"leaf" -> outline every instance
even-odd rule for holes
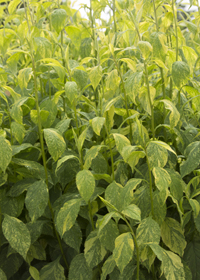
[[[128,217],[135,220],[140,221],[141,221],[141,211],[136,205],[132,204],[128,206],[122,211],[122,215],[123,214]]]
[[[8,11],[10,15],[14,13],[17,7],[20,3],[22,1],[18,0],[13,0],[9,3],[8,7]]]
[[[40,271],[40,280],[65,280],[66,278],[64,273],[64,269],[63,266],[60,265],[59,260],[61,258],[58,258],[54,261],[53,261],[46,265],[42,267],[42,269]]]
[[[196,217],[199,215],[200,207],[199,202],[197,200],[193,199],[189,199],[189,202],[192,208],[194,214],[194,218],[198,218]]]
[[[74,101],[77,98],[78,94],[78,87],[76,82],[72,81],[67,81],[65,84],[65,94],[67,98],[68,98],[71,103],[72,105]]]
[[[153,57],[157,58],[164,62],[165,62],[165,58],[167,53],[167,46],[165,45],[166,39],[166,35],[164,33],[158,32],[153,32],[150,37],[151,44],[153,48]]]
[[[85,258],[87,263],[90,268],[94,268],[97,265],[102,261],[106,254],[106,250],[101,245],[99,238],[97,234],[97,231],[92,231],[87,238],[85,242],[85,248],[84,252]]]
[[[130,146],[130,141],[123,135],[122,134],[114,133],[113,136],[115,140],[116,146],[119,153],[121,154],[122,151],[124,147],[128,146],[129,144]]]
[[[25,201],[28,212],[29,210],[29,215],[32,221],[32,222],[36,220],[43,215],[44,212],[46,207],[48,204],[49,194],[47,186],[45,182],[46,181],[40,180],[42,181],[37,181],[30,186],[28,188]]]
[[[77,147],[79,152],[81,152],[82,148],[83,145],[87,134],[88,128],[87,126],[86,128],[81,134],[78,139],[78,147]]]
[[[116,265],[115,261],[112,255],[110,256],[109,256],[107,260],[104,263],[102,269],[101,280],[106,280],[106,276],[111,273],[114,269]]]
[[[78,172],[76,176],[76,181],[77,187],[82,198],[88,203],[89,200],[94,192],[95,186],[95,180],[93,174],[88,170],[82,170]]]
[[[146,60],[149,56],[153,50],[153,48],[151,44],[147,41],[139,41],[138,46],[141,52],[144,59]]]
[[[158,167],[154,167],[152,171],[153,171],[153,173],[155,180],[155,184],[157,188],[161,191],[167,191],[171,182],[171,178],[167,171],[165,169]]]
[[[167,171],[171,178],[171,182],[169,188],[170,186],[170,192],[173,197],[179,201],[182,197],[183,196],[183,192],[185,189],[185,184],[181,177],[181,175],[179,173],[172,169],[167,169]]]
[[[114,250],[115,244],[115,239],[118,237],[119,233],[119,231],[116,222],[115,222],[111,219],[108,220],[108,216],[107,218],[108,222],[106,224],[105,221],[104,216],[101,222],[105,224],[102,225],[101,223],[99,229],[98,236],[102,245],[103,246],[108,250],[112,252]],[[108,215],[111,213],[107,214]]]
[[[137,165],[140,159],[145,157],[145,152],[143,151],[139,151],[138,152],[137,147],[136,147],[129,145],[130,146],[126,146],[122,149],[121,154],[125,162],[128,163],[132,170],[133,172],[136,165]]]
[[[129,205],[130,205],[133,200],[133,192],[141,182],[143,180],[141,179],[133,178],[129,180],[124,187],[122,191],[121,190],[120,198],[122,205],[122,209],[124,209]]]
[[[40,280],[40,273],[39,272],[35,267],[31,266],[29,268],[29,272],[31,276],[34,280]]]
[[[105,199],[115,207],[119,212],[122,208],[121,194],[123,190],[123,187],[119,184],[114,181],[106,188],[105,195]]]
[[[188,145],[185,151],[186,157],[187,158],[180,166],[180,170],[181,176],[182,178],[193,171],[200,163],[200,144],[199,140]]]
[[[79,88],[81,91],[87,84],[88,76],[87,72],[84,71],[79,69],[75,69],[73,72],[73,77]]]
[[[92,163],[92,160],[96,158],[99,152],[102,147],[101,145],[96,145],[98,146],[94,146],[89,149],[86,154],[85,157],[84,169],[89,169]]]
[[[146,243],[152,242],[156,244],[159,244],[160,240],[161,232],[158,224],[150,217],[147,218],[142,220],[142,221],[138,227],[136,233],[136,237],[138,244],[139,247],[144,248]]]
[[[59,211],[56,218],[56,226],[61,238],[63,237],[64,233],[72,228],[75,222],[79,212],[81,204],[82,199],[71,199],[70,201],[66,202],[63,206]]]
[[[101,81],[102,75],[102,68],[99,64],[98,66],[93,67],[90,72],[89,75],[90,80],[92,85],[94,89],[95,91],[97,87],[98,86],[100,81]]]
[[[121,58],[120,61],[122,61],[126,63],[127,63],[128,67],[133,71],[135,72],[136,68],[136,64],[135,61],[129,58]]]
[[[55,126],[56,130],[58,130],[60,134],[62,134],[66,132],[67,131],[71,121],[71,119],[64,119],[60,121],[59,121],[57,125]]]
[[[125,268],[129,262],[130,262],[133,257],[134,245],[133,239],[131,233],[124,233],[122,234],[116,238],[115,243],[115,248],[113,252],[113,259],[115,260],[116,264],[120,271],[122,273]]]
[[[78,252],[80,251],[80,247],[82,242],[82,232],[78,224],[79,223],[75,223],[70,230],[66,231],[63,236],[63,239],[67,245],[68,243],[68,245],[73,248]]]
[[[63,9],[55,9],[51,14],[51,23],[53,27],[56,31],[58,33],[60,33],[62,29],[63,29],[65,24],[65,20],[67,16],[67,14],[65,10]]]
[[[18,78],[18,82],[21,89],[22,91],[25,88],[27,88],[28,83],[31,78],[32,72],[32,68],[24,68],[20,70],[19,71]]]
[[[81,33],[82,33],[80,29],[78,27],[74,26],[69,26],[65,27],[65,29],[69,37],[74,45],[76,49],[79,49],[80,48],[81,40]]]
[[[139,72],[131,73],[128,77],[125,82],[125,87],[127,94],[136,105],[136,103],[135,99],[139,91],[141,86],[141,82],[143,74],[142,70],[141,72]]]
[[[149,245],[160,261],[162,261],[162,269],[167,280],[185,280],[185,274],[183,265],[181,262],[181,261],[180,257],[173,253],[174,252],[167,251],[162,248],[157,244],[152,244],[150,245]]]
[[[51,57],[52,53],[52,45],[48,39],[44,37],[35,37],[34,40],[35,43],[37,48],[37,53],[38,59],[42,59]]]
[[[7,279],[6,275],[2,269],[0,269],[0,279],[3,280],[7,280]]]
[[[89,267],[86,261],[84,254],[82,253],[83,254],[79,254],[74,257],[70,265],[69,272],[69,280],[84,280],[82,279],[92,280],[92,269],[90,268]]]
[[[199,267],[200,259],[200,244],[199,237],[197,240],[196,236],[194,239],[189,242],[188,243],[185,250],[183,258],[189,267],[192,273],[192,280],[199,280],[200,278],[200,265]]]
[[[167,150],[163,147],[152,141],[152,142],[149,143],[147,147],[147,155],[151,169],[153,169],[155,167],[161,167],[161,168],[165,166],[167,162],[168,158],[168,154]]]
[[[103,126],[105,122],[105,118],[103,117],[96,117],[92,119],[92,127],[95,133],[99,136],[100,136],[100,133]]]
[[[89,37],[87,38],[82,39],[80,47],[80,54],[82,59],[85,58],[90,57],[92,46],[91,48],[92,38]]]
[[[25,134],[26,131],[23,125],[16,122],[12,122],[11,125],[11,127],[10,127],[12,131],[13,135],[15,138],[19,143],[20,144],[22,144]]]
[[[2,222],[2,227],[3,233],[5,237],[8,241],[12,248],[17,251],[20,255],[22,255],[25,260],[26,260],[26,256],[31,244],[31,239],[29,231],[24,223],[18,219],[7,215],[5,213],[3,223]]]
[[[182,61],[177,61],[173,63],[172,68],[172,77],[175,84],[177,88],[179,88],[186,83],[189,78],[190,74],[190,69],[188,64]]]
[[[169,118],[170,122],[171,129],[172,128],[174,128],[178,123],[180,119],[180,114],[173,103],[171,101],[164,99],[160,102],[163,102],[165,106],[165,108],[171,111]]]
[[[7,140],[2,136],[0,136],[0,167],[5,174],[6,169],[10,162],[12,158],[12,149],[9,141]]]
[[[116,91],[119,85],[120,81],[120,76],[119,78],[118,73],[116,69],[115,69],[110,72],[109,73],[106,80],[106,88],[107,90],[111,90]]]
[[[162,239],[166,246],[168,246],[170,250],[174,252],[180,254],[178,255],[183,256],[184,250],[187,244],[184,237],[184,233],[182,229],[180,224],[174,219],[170,218],[167,217],[163,223],[161,227],[161,235]]]
[[[60,156],[64,153],[66,146],[66,144],[63,138],[58,132],[56,129],[50,128],[48,129],[44,129],[44,137],[48,147],[49,152],[54,160],[55,161],[57,161]]]

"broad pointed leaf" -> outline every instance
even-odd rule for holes
[[[82,198],[88,203],[89,200],[94,192],[95,186],[95,180],[93,174],[88,170],[81,170],[76,176],[76,181],[77,187]]]

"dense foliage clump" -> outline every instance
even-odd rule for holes
[[[200,43],[200,8],[197,0],[190,0],[190,4],[196,5],[196,11],[187,14],[174,0],[128,0],[91,0],[89,7],[85,6],[89,20],[81,17],[79,11],[72,9],[69,2],[37,0],[14,0],[1,2],[0,11],[0,208],[0,280],[23,280],[99,280],[151,280],[200,280],[200,116],[200,70],[199,65]],[[107,21],[101,19],[101,11],[110,10],[110,16]]]

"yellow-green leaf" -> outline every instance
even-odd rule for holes
[[[6,169],[12,158],[12,149],[9,141],[7,140],[2,136],[0,136],[0,167],[4,173]]]
[[[79,171],[76,176],[76,181],[77,187],[81,196],[86,202],[87,203],[94,192],[95,186],[95,180],[93,174],[88,170],[81,170],[83,171]]]

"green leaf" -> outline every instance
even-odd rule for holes
[[[31,266],[29,268],[29,272],[31,276],[34,280],[40,280],[40,273],[39,272],[35,267]]]
[[[121,154],[125,162],[129,164],[132,170],[133,172],[135,167],[136,166],[140,159],[145,157],[145,152],[143,151],[139,151],[138,152],[137,147],[136,147],[129,145],[130,146],[126,146],[122,149]]]
[[[170,192],[173,197],[179,201],[182,197],[183,195],[183,191],[184,191],[186,186],[179,173],[172,169],[167,169],[167,171],[171,178],[170,188]]]
[[[74,257],[70,265],[69,272],[69,280],[84,280],[82,279],[92,280],[92,275],[93,277],[92,271],[91,267],[90,269],[86,261],[84,254],[82,253],[83,254],[79,254]]]
[[[80,52],[81,58],[86,58],[90,56],[92,47],[91,48],[92,38],[88,37],[89,38],[84,38],[81,42],[80,48]]]
[[[166,149],[160,145],[159,145],[153,141],[149,143],[147,147],[147,154],[149,162],[151,169],[153,169],[155,167],[161,167],[161,168],[165,166],[167,162],[168,158],[168,153]]]
[[[24,68],[20,70],[19,71],[18,78],[18,82],[21,89],[22,91],[25,88],[27,88],[28,83],[31,78],[32,72],[32,68]]]
[[[47,186],[45,182],[46,181],[40,180],[42,181],[37,181],[30,186],[28,188],[25,201],[27,209],[28,209],[30,218],[31,218],[32,222],[36,220],[43,215],[44,212],[46,207],[48,204],[49,195]]]
[[[95,133],[99,136],[100,136],[100,133],[103,126],[105,122],[105,118],[103,117],[96,117],[92,119],[92,127]]]
[[[9,164],[12,158],[12,149],[9,141],[7,140],[2,136],[0,136],[0,168],[1,168],[3,172],[5,172],[7,167]]]
[[[153,173],[155,180],[155,184],[157,188],[161,191],[167,191],[171,182],[171,178],[167,171],[165,169],[158,167],[154,167],[152,171],[153,171]]]
[[[15,11],[17,7],[20,3],[22,1],[18,0],[14,0],[10,2],[8,6],[8,10],[9,14],[13,14]]]
[[[84,252],[85,258],[87,263],[90,268],[93,268],[97,265],[102,261],[106,254],[106,251],[103,246],[102,246],[96,231],[92,231],[87,238],[85,242],[85,248]]]
[[[99,64],[98,66],[93,67],[90,72],[89,75],[90,80],[92,85],[94,89],[95,91],[97,87],[98,86],[100,81],[101,81],[102,75],[102,68]]]
[[[42,268],[40,271],[40,280],[66,280],[65,273],[64,275],[64,270],[63,266],[60,265],[59,260],[61,258],[57,258],[56,260],[51,262],[43,267]]]
[[[141,82],[143,74],[142,70],[141,72],[131,73],[128,77],[125,82],[125,87],[127,94],[136,105],[136,101],[135,99],[137,95],[139,92],[141,86]]]
[[[82,33],[80,29],[78,27],[74,26],[69,26],[65,27],[65,29],[69,37],[74,45],[76,49],[79,49],[80,48],[81,40],[81,33]]]
[[[109,256],[107,260],[104,263],[102,269],[101,280],[106,280],[106,276],[111,273],[114,269],[116,265],[115,261],[113,257],[113,255]]]
[[[165,191],[167,190],[161,191],[157,190],[153,192],[153,201],[154,217],[155,221],[161,226],[166,216],[167,212],[167,208],[166,203],[165,204],[168,194],[169,193]]]
[[[59,233],[61,237],[62,238],[65,232],[71,229],[75,223],[77,217],[80,209],[82,199],[72,199],[64,204],[62,208],[60,209],[56,218],[56,226]]]
[[[198,218],[197,217],[199,214],[200,210],[200,206],[198,201],[194,199],[189,199],[189,202],[192,208],[194,214],[194,218]]]
[[[78,87],[76,82],[72,81],[69,81],[65,83],[65,94],[67,98],[68,98],[71,103],[72,105],[74,101],[77,98],[78,94]]]
[[[24,196],[22,195],[20,195],[16,198],[10,197],[5,187],[3,189],[3,186],[0,190],[0,203],[1,213],[9,215],[14,217],[18,217],[21,213],[24,207]]]
[[[108,222],[106,224],[105,221],[104,216],[101,222],[105,224],[102,225],[101,223],[99,229],[98,236],[102,245],[103,246],[108,250],[112,252],[114,250],[115,244],[115,240],[118,236],[119,234],[119,231],[116,222],[115,222],[111,219],[108,220],[108,216],[107,218]],[[108,215],[111,213],[107,214]]]
[[[160,102],[163,102],[165,106],[165,108],[171,111],[169,118],[170,122],[170,126],[173,128],[177,125],[180,119],[180,114],[173,103],[169,100],[164,99]]]
[[[25,260],[26,260],[26,256],[28,251],[31,244],[31,240],[30,233],[26,226],[23,222],[16,218],[6,215],[5,214],[4,219],[2,225],[3,234],[8,241],[12,248],[17,251],[20,255],[22,255]]]
[[[95,180],[93,174],[88,170],[82,170],[78,172],[76,176],[76,181],[77,187],[82,198],[88,203],[89,200],[94,192],[95,186]]]
[[[114,181],[106,188],[105,195],[105,199],[115,207],[119,212],[122,208],[121,193],[122,195],[123,188],[122,186]]]
[[[121,154],[122,151],[124,147],[128,146],[129,144],[130,146],[130,141],[123,135],[122,134],[114,133],[113,136],[115,140],[116,146],[119,153]]]
[[[67,245],[68,243],[68,245],[73,248],[78,252],[80,251],[80,247],[82,242],[82,232],[78,224],[76,223],[75,223],[70,230],[66,231],[63,236],[63,239]]]
[[[99,152],[102,147],[101,145],[96,145],[98,146],[94,146],[89,149],[86,154],[85,157],[84,169],[89,169],[92,163],[92,160],[96,158]]]
[[[133,257],[134,245],[133,239],[131,233],[124,233],[122,234],[116,238],[115,243],[115,248],[113,252],[113,257],[116,263],[116,264],[120,271],[122,273],[125,268],[129,262],[130,262]]]
[[[3,280],[7,280],[6,274],[4,272],[0,267],[0,279]]]
[[[63,9],[55,9],[51,14],[51,23],[53,27],[56,31],[58,33],[60,33],[62,29],[63,29],[65,24],[65,20],[67,16],[67,14],[65,10]]]
[[[84,71],[79,69],[75,69],[73,72],[73,77],[75,81],[80,89],[81,91],[87,84],[88,76],[87,72]]]
[[[44,37],[38,37],[34,38],[34,41],[36,45],[37,51],[38,60],[39,59],[50,58],[52,54],[52,45],[48,39]]]
[[[79,152],[81,152],[82,148],[83,145],[86,138],[87,133],[88,129],[88,127],[86,127],[86,128],[81,134],[78,139],[78,144],[77,142],[78,146],[79,147],[77,147]]]
[[[197,239],[196,235],[187,245],[187,246],[185,250],[183,258],[189,267],[192,273],[192,280],[199,280],[200,278],[200,264],[199,266],[200,260],[200,242],[198,237]]]
[[[47,128],[51,126],[55,120],[56,119],[57,111],[57,106],[53,100],[49,99],[46,99],[40,103],[40,108],[41,112],[43,110],[48,112],[49,112],[49,114],[47,118],[45,121],[45,118],[42,122],[43,127]],[[46,116],[46,113],[45,111],[45,113]],[[44,117],[46,118],[46,117],[47,116]]]
[[[168,246],[170,250],[174,252],[180,254],[178,255],[183,256],[184,250],[187,244],[184,237],[184,233],[182,229],[180,224],[175,219],[169,218],[167,217],[163,223],[161,227],[161,235],[162,239],[166,246]]]
[[[166,45],[165,46],[166,39],[166,35],[164,33],[158,32],[153,32],[150,37],[150,39],[153,49],[153,57],[157,58],[164,62],[167,53],[167,49],[168,49]]]
[[[150,194],[149,189],[149,185],[144,185],[146,186],[142,186],[135,191],[133,195],[133,198],[132,203],[136,204],[139,207],[141,211],[141,215],[142,219],[143,219],[149,215],[151,211]]]
[[[190,69],[188,64],[182,61],[177,61],[173,63],[172,68],[172,77],[175,84],[177,88],[179,88],[183,85],[186,84],[189,78],[190,74]]]
[[[153,242],[154,243],[159,244],[160,240],[161,233],[159,225],[150,217],[147,218],[142,220],[142,221],[138,227],[136,233],[136,237],[139,247],[141,247],[143,249],[145,245],[145,243]]]
[[[12,122],[11,124],[11,128],[13,135],[15,138],[19,143],[20,144],[22,144],[25,134],[26,131],[23,125],[16,122]]]
[[[142,180],[143,179],[139,179],[133,178],[129,180],[126,184],[121,192],[120,198],[121,200],[122,205],[122,209],[124,209],[129,205],[130,205],[133,200],[133,192],[141,182]]]
[[[185,153],[186,157],[186,161],[183,162],[180,166],[180,170],[181,176],[182,178],[188,174],[190,173],[197,168],[200,163],[200,141],[196,141],[188,145],[184,153]]]
[[[118,209],[113,205],[109,202],[103,198],[101,197],[99,197],[104,204],[109,208],[110,208],[115,211],[118,212]]]
[[[58,132],[56,129],[50,128],[48,129],[44,129],[44,137],[48,147],[49,152],[54,160],[55,161],[57,161],[60,156],[64,153],[66,146],[66,144],[63,138]]]
[[[59,121],[55,128],[59,131],[60,134],[62,134],[67,131],[68,128],[70,124],[71,120],[72,119],[64,119],[60,121]]]
[[[144,59],[146,60],[150,55],[153,50],[153,48],[151,44],[147,41],[139,41],[138,46],[141,52]]]
[[[153,243],[154,244],[149,245],[160,261],[162,261],[162,269],[167,280],[185,280],[185,274],[183,265],[181,262],[181,261],[180,257],[173,253],[174,252],[167,251],[162,248],[157,244]]]
[[[49,112],[49,111],[44,110],[40,110],[40,119],[42,127],[46,125],[45,124],[48,118],[50,113]],[[34,124],[38,124],[38,115],[37,110],[31,110],[30,115],[31,119]]]
[[[106,88],[107,90],[111,90],[116,91],[119,85],[120,81],[120,76],[119,78],[118,73],[116,69],[115,69],[110,72],[109,73],[106,80]]]
[[[140,221],[141,221],[141,211],[136,205],[132,204],[128,206],[122,211],[122,215],[123,214],[128,217],[135,220]]]

